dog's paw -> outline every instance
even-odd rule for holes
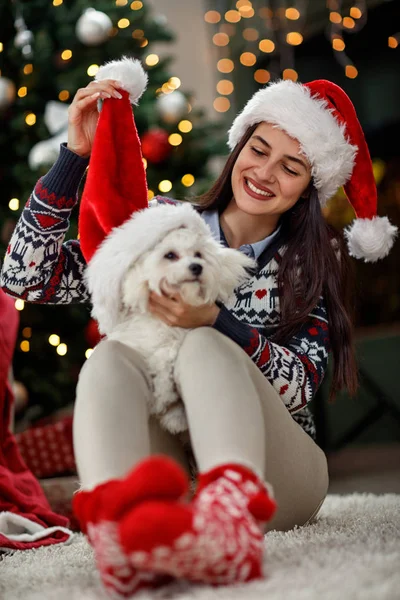
[[[186,415],[183,403],[179,402],[170,407],[165,414],[160,417],[160,423],[162,427],[168,431],[173,434],[178,434],[184,432],[188,430],[188,424]]]

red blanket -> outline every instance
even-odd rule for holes
[[[13,394],[8,379],[17,336],[19,318],[14,305],[15,301],[0,290],[0,550],[20,550],[69,541],[73,533],[67,528],[68,520],[52,512],[41,487],[22,459],[15,438],[10,429],[13,400]]]

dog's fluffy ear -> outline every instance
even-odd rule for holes
[[[108,269],[107,260],[103,261],[100,251],[93,256],[84,273],[84,278],[91,295],[92,305],[92,309],[91,313],[92,317],[98,321],[100,334],[109,335],[119,321],[122,311],[122,307],[120,283],[116,276],[116,270]]]
[[[142,264],[136,264],[130,268],[124,281],[122,287],[122,296],[124,309],[130,312],[135,312],[137,311],[143,313],[147,312],[149,297],[149,288],[147,280],[144,274]]]
[[[222,248],[218,256],[218,259],[221,266],[220,273],[220,288],[218,298],[221,302],[226,302],[233,292],[236,287],[251,277],[251,272],[250,271],[255,269],[257,264],[256,261],[237,250],[228,248]]]
[[[149,292],[147,284],[138,265],[129,269],[127,275],[121,284],[115,276],[115,270],[110,269],[108,278],[102,276],[99,259],[95,254],[85,273],[85,278],[91,293],[93,305],[91,315],[99,322],[99,330],[101,334],[110,335],[117,324],[121,323],[131,310],[136,310],[144,312],[147,310]],[[106,268],[103,272],[107,272]]]

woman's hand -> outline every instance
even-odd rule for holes
[[[203,326],[210,326],[214,324],[218,316],[220,310],[216,304],[206,304],[194,307],[185,303],[179,294],[167,296],[157,294],[151,291],[149,301],[149,311],[168,325],[173,326],[191,329]]]
[[[94,137],[99,115],[97,108],[97,100],[100,98],[104,99],[113,97],[118,98],[123,98],[117,89],[120,85],[119,82],[114,80],[104,80],[98,82],[94,81],[90,83],[84,88],[78,90],[68,110],[68,138],[67,147],[77,154],[83,157],[89,156],[91,151]]]

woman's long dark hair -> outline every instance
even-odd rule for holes
[[[278,284],[280,296],[281,320],[271,340],[284,345],[298,331],[323,294],[328,314],[330,344],[334,361],[332,382],[329,396],[332,400],[337,392],[346,387],[351,396],[355,394],[358,384],[358,380],[353,338],[353,304],[352,291],[354,287],[352,276],[352,266],[343,236],[324,221],[316,189],[312,186],[309,198],[300,198],[297,203],[282,216],[280,221],[286,249],[282,256],[278,276]],[[217,209],[220,214],[226,209],[233,196],[231,176],[236,159],[256,128],[257,124],[248,129],[246,133],[230,155],[220,176],[210,190],[196,199],[196,205],[202,209]]]

